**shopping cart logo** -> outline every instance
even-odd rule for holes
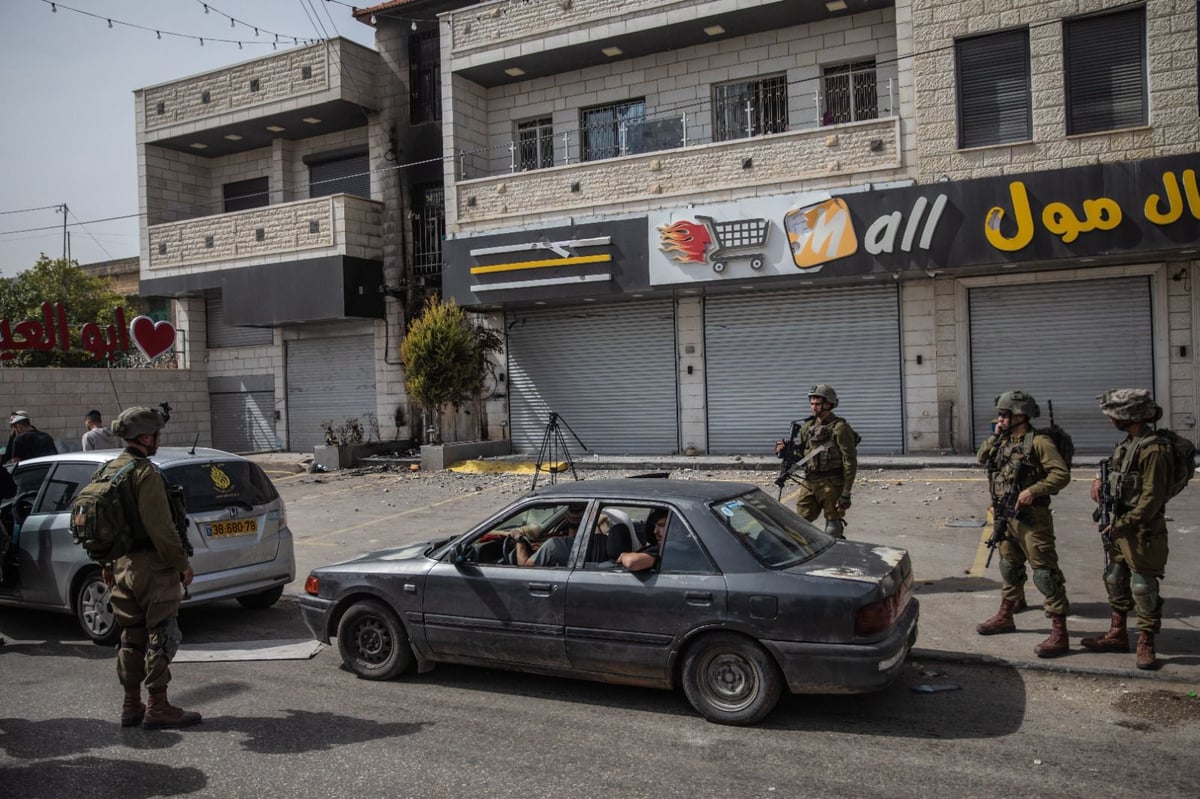
[[[789,211],[784,218],[784,226],[795,265],[802,270],[819,271],[824,263],[857,253],[858,241],[846,202],[840,198],[834,198],[806,207]]]
[[[682,263],[710,263],[714,271],[721,274],[733,260],[747,260],[753,270],[760,270],[765,262],[765,249],[770,229],[770,221],[764,218],[754,218],[723,221],[718,221],[708,216],[696,215],[696,221],[684,220],[658,227],[660,234],[660,250],[676,261]],[[706,253],[710,244],[714,249]]]

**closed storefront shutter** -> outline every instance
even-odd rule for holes
[[[205,296],[206,310],[207,348],[212,349],[238,347],[271,345],[274,340],[273,330],[269,328],[238,326],[226,325],[221,291],[208,291]]]
[[[213,444],[215,448],[238,453],[266,451],[276,449],[279,443],[276,436],[273,375],[258,375],[248,378],[210,378],[209,385],[212,420]],[[259,390],[250,390],[261,386],[270,386]]]
[[[812,385],[825,382],[836,389],[840,403],[834,413],[845,418],[862,437],[860,453],[901,453],[904,443],[898,296],[894,285],[864,287],[830,288],[710,298],[705,303],[705,333],[709,450],[712,454],[770,454],[776,440],[786,437],[792,420],[808,417],[807,392]]]
[[[1048,401],[1053,401],[1055,422],[1071,433],[1077,453],[1107,453],[1121,436],[1098,410],[1095,398],[1105,390],[1118,387],[1154,388],[1150,285],[1147,276],[1114,279],[975,288],[969,291],[970,321],[973,447],[977,448],[989,433],[998,394],[1019,388],[1033,394],[1043,413],[1034,426],[1048,425]]]
[[[346,336],[290,340],[286,342],[286,367],[288,414],[288,449],[296,452],[311,451],[314,446],[325,444],[325,439],[321,424],[330,420],[336,427],[344,424],[348,418],[357,418],[366,430],[366,414],[376,413],[376,391],[373,335]]]
[[[516,452],[538,454],[550,412],[556,412],[592,452],[604,454],[671,454],[679,451],[673,305],[667,302],[569,309],[510,312],[507,317],[511,438]],[[583,450],[568,429],[559,426],[573,457]]]

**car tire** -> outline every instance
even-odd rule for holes
[[[337,636],[338,647],[345,666],[361,678],[372,680],[387,680],[399,675],[410,666],[414,659],[406,632],[395,613],[380,601],[372,600],[362,600],[351,606],[342,617],[338,625]]]
[[[730,633],[713,633],[698,640],[688,650],[683,663],[682,680],[685,695],[692,706],[710,722],[732,725],[752,725],[765,718],[776,705],[782,690],[782,678],[777,666],[769,654],[750,639]]]
[[[270,608],[278,602],[283,593],[284,587],[281,585],[270,589],[256,593],[237,597],[237,601],[243,608],[250,609],[263,609]]]
[[[110,646],[116,643],[120,636],[120,628],[116,621],[109,601],[110,591],[104,584],[99,569],[90,569],[79,579],[73,599],[76,618],[84,634],[97,645]]]

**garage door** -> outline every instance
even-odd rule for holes
[[[291,451],[303,452],[325,443],[322,422],[331,421],[335,427],[344,424],[348,418],[356,418],[366,427],[366,415],[376,413],[376,393],[373,334],[290,340],[286,342],[286,366],[288,413],[288,446]]]
[[[582,451],[569,430],[573,430],[591,452],[606,454],[671,454],[679,451],[673,305],[669,302],[565,310],[512,312],[507,316],[511,438],[516,452],[538,454],[552,410],[571,428],[559,427],[573,456]]]
[[[776,440],[786,437],[792,420],[808,416],[807,392],[814,383],[831,383],[840,398],[837,414],[846,418],[863,439],[858,450],[864,453],[894,453],[903,451],[904,441],[898,294],[895,285],[833,288],[709,298],[705,305],[705,332],[709,449],[714,454],[771,454]]]
[[[1154,384],[1150,285],[1148,276],[1104,280],[977,288],[969,290],[971,359],[973,448],[989,434],[995,399],[1003,391],[1018,388],[1031,392],[1041,406],[1043,417],[1036,423],[1048,423],[1048,401],[1052,401],[1056,422],[1071,434],[1077,453],[1107,453],[1120,436],[1097,408],[1096,397],[1106,389],[1127,386],[1152,388]]]
[[[279,445],[276,434],[275,415],[274,375],[267,374],[241,377],[209,377],[209,385],[213,443],[216,448],[237,453],[266,451],[277,449]]]

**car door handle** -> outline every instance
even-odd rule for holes
[[[687,604],[704,606],[712,604],[712,592],[687,591],[685,594],[685,601]]]
[[[529,583],[529,593],[536,596],[542,596],[549,597],[553,590],[553,585],[548,583]]]

